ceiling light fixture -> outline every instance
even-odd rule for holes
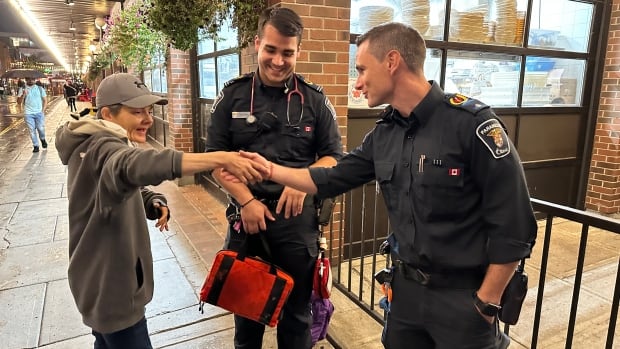
[[[71,21],[70,24],[69,30],[71,31],[75,31],[76,29],[74,25],[73,21]]]
[[[12,5],[23,20],[22,22],[28,24],[35,34],[50,51],[59,64],[63,66],[68,72],[70,67],[51,37],[39,28],[44,28],[33,13],[25,0],[9,0],[9,5]]]
[[[74,1],[72,0],[65,0],[65,4],[71,6],[75,5],[74,4]]]

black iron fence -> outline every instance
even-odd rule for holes
[[[504,330],[517,343],[528,348],[555,347],[613,348],[620,295],[620,221],[595,214],[539,200],[532,199],[532,206],[540,218],[537,244],[525,268],[530,277],[528,293],[518,325],[512,326],[505,325]],[[339,198],[341,210],[339,217],[330,227],[330,247],[335,286],[375,320],[381,323],[385,320],[380,304],[383,294],[378,284],[372,280],[375,273],[386,266],[388,262],[385,257],[376,252],[390,230],[389,223],[385,223],[385,207],[374,189],[374,184],[369,184],[346,194]]]

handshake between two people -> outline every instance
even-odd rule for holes
[[[230,166],[224,166],[217,169],[219,171],[219,177],[223,180],[234,183],[254,183],[266,180],[270,180],[304,193],[311,194],[316,194],[317,188],[311,177],[308,168],[291,168],[275,164],[257,153],[244,151],[239,151],[238,157],[252,163],[252,169],[256,171],[256,175],[251,178],[246,175],[240,175],[232,171]],[[308,167],[333,167],[336,161],[330,157],[324,157],[330,159],[322,161],[323,158],[319,159]]]
[[[255,183],[271,179],[273,168],[273,163],[257,153],[243,151],[239,151],[240,161],[234,161],[227,164],[219,169],[222,173],[223,178],[227,181],[238,183]]]

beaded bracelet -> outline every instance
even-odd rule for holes
[[[243,208],[249,204],[251,202],[257,198],[253,197],[247,201],[239,206],[241,207],[242,208]]]

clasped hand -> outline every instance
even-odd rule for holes
[[[245,183],[249,182],[252,183],[259,182],[263,180],[269,180],[271,176],[271,171],[273,164],[258,153],[242,151],[239,151],[240,159],[251,162],[251,171],[240,172],[236,173],[231,170],[232,166],[228,166],[223,169],[222,174],[224,180],[235,183]]]
[[[227,153],[228,160],[224,166],[227,180],[234,182],[247,184],[248,183],[256,183],[266,179],[269,175],[271,163],[258,154],[244,152],[242,151],[238,153]],[[241,153],[246,153],[245,155]]]

